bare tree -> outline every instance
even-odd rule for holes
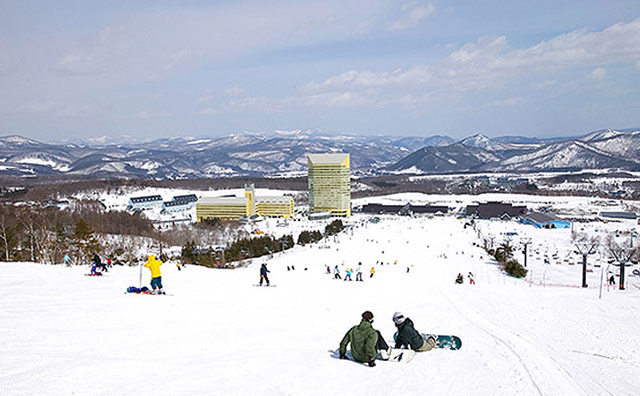
[[[2,243],[4,254],[4,260],[8,262],[10,259],[12,249],[16,241],[16,235],[18,228],[18,226],[10,212],[3,204],[0,208],[0,240]]]

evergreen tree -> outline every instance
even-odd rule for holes
[[[100,244],[89,224],[83,219],[81,218],[76,222],[73,237],[73,243],[76,249],[76,254],[80,262],[88,263],[91,259],[93,253],[97,253],[100,249]]]

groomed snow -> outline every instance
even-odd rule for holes
[[[628,290],[606,289],[598,299],[599,272],[588,273],[590,287],[542,287],[504,276],[480,248],[476,231],[454,218],[415,219],[385,216],[378,225],[367,222],[368,216],[356,215],[348,221],[355,227],[326,243],[292,249],[268,260],[273,288],[255,288],[261,259],[237,270],[219,270],[190,266],[180,272],[170,262],[162,266],[164,287],[173,296],[124,295],[127,286],[139,284],[139,267],[114,267],[106,277],[85,277],[86,266],[63,267],[28,263],[0,263],[0,388],[3,395],[369,395],[640,395],[640,342],[637,337],[640,314],[640,287],[637,277],[628,277]],[[365,309],[375,313],[374,326],[390,339],[394,331],[391,315],[398,310],[414,320],[417,329],[423,332],[460,335],[464,343],[460,351],[436,350],[419,354],[408,364],[379,362],[375,368],[336,359],[331,352]],[[534,272],[546,268],[548,282],[573,286],[580,282],[580,266],[546,265],[534,259],[529,263]],[[355,266],[362,261],[365,282],[333,280],[326,272],[324,265]],[[453,285],[456,273],[475,272],[477,285]],[[566,240],[569,230],[550,230],[557,241]],[[482,231],[500,233],[492,222],[481,222]],[[149,272],[143,268],[143,284],[149,284]],[[370,266],[375,265],[376,275],[369,279]]]

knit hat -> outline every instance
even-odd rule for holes
[[[364,320],[371,321],[373,318],[373,314],[369,311],[365,311],[362,315],[362,317]]]
[[[395,312],[393,316],[393,320],[396,325],[401,325],[405,320],[405,318],[403,314],[399,312]]]

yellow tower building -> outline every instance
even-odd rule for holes
[[[333,154],[308,154],[309,208],[310,212],[327,211],[336,216],[351,216],[350,190],[350,155],[346,153]]]

